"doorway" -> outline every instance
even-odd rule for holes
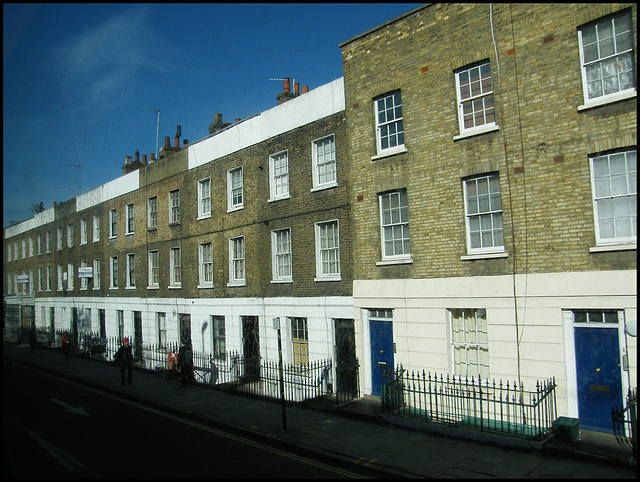
[[[359,366],[356,355],[354,319],[334,319],[335,331],[335,348],[336,370],[336,394],[339,405],[359,397],[358,380],[358,376]]]
[[[184,343],[191,346],[191,329],[190,314],[179,314],[179,328],[180,332],[179,334],[180,344]]]
[[[142,358],[142,346],[143,342],[142,329],[142,317],[140,311],[133,311],[134,331],[134,344],[133,349],[135,358]]]
[[[381,395],[382,379],[382,373],[384,369],[394,369],[393,320],[393,310],[369,310],[369,325],[371,360],[372,395]]]
[[[613,429],[611,414],[613,406],[617,408],[622,406],[622,383],[618,325],[618,311],[586,311],[584,312],[574,312],[574,322],[581,325],[574,327],[574,334],[578,404],[578,410],[581,428],[598,431],[611,433]]]
[[[254,380],[260,378],[260,353],[258,316],[242,316],[242,329],[244,365],[244,380]]]

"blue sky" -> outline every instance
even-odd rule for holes
[[[343,76],[340,43],[413,9],[420,4],[276,4],[3,4],[3,227],[34,216],[28,207],[42,201],[45,208],[74,197],[74,170],[77,196],[120,176],[125,157],[155,153],[157,113],[139,109],[160,109],[159,149],[169,136],[173,145],[177,125],[181,125],[182,138],[192,143],[207,136],[215,113],[222,113],[225,123],[276,107],[276,97],[282,90],[282,82],[269,79],[290,77],[311,90]]]

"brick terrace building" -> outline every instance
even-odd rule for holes
[[[558,412],[582,418],[581,426],[611,431],[610,406],[621,406],[628,387],[636,384],[636,337],[625,334],[626,323],[636,319],[636,29],[636,4],[434,4],[416,9],[341,44],[344,74],[347,135],[350,143],[352,223],[355,234],[353,251],[355,327],[365,393],[380,393],[380,363],[434,373],[522,381],[527,388],[552,375],[558,381]]]

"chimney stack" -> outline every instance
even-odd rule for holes
[[[140,154],[138,150],[136,150],[135,157],[135,162],[138,163],[139,163],[139,156]]]
[[[277,98],[277,105],[281,105],[283,103],[296,97],[299,93],[291,93],[291,79],[285,78],[283,81],[283,92],[277,95],[276,100]],[[299,87],[297,83],[293,86],[297,91]]]
[[[304,85],[306,86],[303,86],[302,90],[302,94],[307,93],[309,90],[308,86]]]
[[[294,93],[297,97],[298,96],[300,92],[299,91],[299,83],[295,82],[297,83],[294,83]]]
[[[289,78],[285,78],[284,80],[283,78],[283,93],[290,93],[290,80]]]
[[[155,153],[151,153],[150,156],[150,163],[155,162]]]
[[[170,147],[170,137],[166,136],[168,137],[165,137],[165,140],[164,147]]]
[[[143,165],[145,165],[146,167],[147,163],[147,155],[145,155],[147,154],[143,155]]]
[[[125,165],[128,165],[132,163],[132,157],[130,156],[126,156],[125,159]]]

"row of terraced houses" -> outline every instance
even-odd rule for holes
[[[380,365],[401,365],[405,368],[485,378],[522,380],[528,386],[543,378],[556,377],[558,414],[581,418],[583,426],[607,430],[611,406],[622,404],[628,389],[636,386],[636,264],[637,260],[636,81],[636,4],[426,4],[342,43],[343,77],[311,90],[285,82],[274,108],[229,124],[216,114],[208,136],[193,143],[167,138],[158,158],[126,158],[121,177],[4,230],[5,303],[35,307],[35,326],[114,336],[132,335],[147,344],[191,339],[195,348],[220,354],[232,350],[271,361],[279,359],[273,318],[281,319],[284,359],[297,365],[335,356],[338,345],[358,356],[360,393],[380,394]]]

